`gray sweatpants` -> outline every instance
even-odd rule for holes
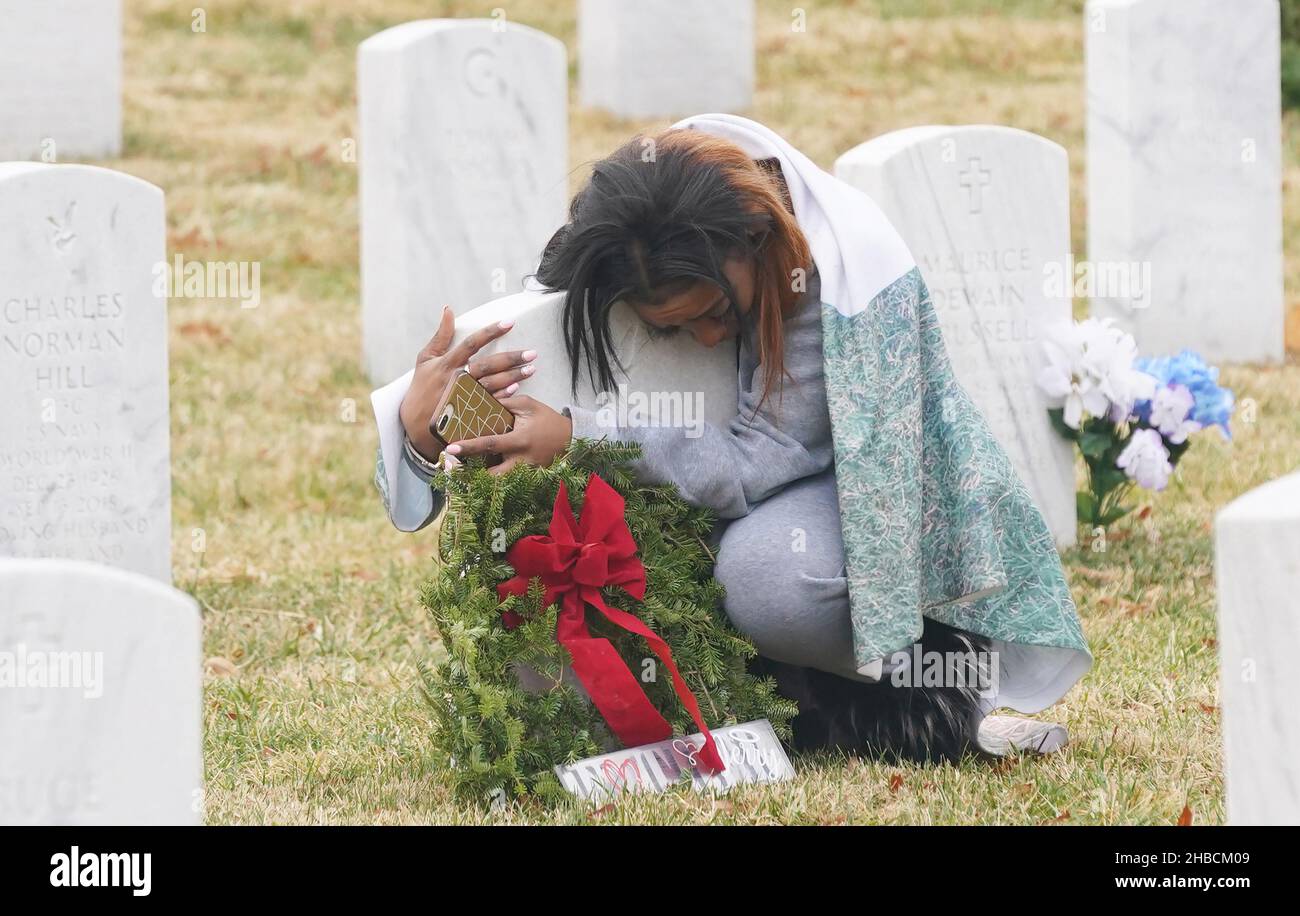
[[[844,553],[833,469],[796,481],[754,507],[749,514],[727,523],[722,533],[714,575],[726,587],[725,610],[734,626],[753,642],[761,655],[779,662],[817,669],[861,681],[869,681],[855,671]]]

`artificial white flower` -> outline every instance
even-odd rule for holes
[[[1190,390],[1184,385],[1176,384],[1159,387],[1152,399],[1149,424],[1159,429],[1162,436],[1172,444],[1180,444],[1186,441],[1188,435],[1201,429],[1201,424],[1188,418],[1195,404],[1195,399]]]
[[[1160,433],[1153,429],[1143,428],[1133,433],[1129,443],[1117,458],[1116,465],[1130,478],[1146,489],[1161,491],[1166,487],[1174,469],[1169,460],[1169,453],[1165,447]]]
[[[1071,428],[1077,429],[1085,414],[1100,415],[1108,406],[1103,393],[1097,388],[1091,375],[1081,369],[1083,347],[1077,324],[1064,323],[1051,328],[1043,345],[1047,363],[1038,372],[1037,383],[1049,398],[1049,406],[1062,409],[1064,422]]]
[[[1096,383],[1110,401],[1109,417],[1112,422],[1121,423],[1128,419],[1135,401],[1152,397],[1156,383],[1154,377],[1133,368],[1138,356],[1137,344],[1132,336],[1113,326],[1111,319],[1089,319],[1079,324],[1084,338],[1084,363],[1096,379]]]
[[[1048,333],[1043,346],[1047,361],[1037,376],[1037,383],[1048,397],[1050,407],[1062,408],[1064,423],[1076,430],[1085,417],[1108,417],[1117,424],[1126,420],[1137,400],[1151,397],[1156,383],[1153,377],[1132,368],[1138,354],[1136,343],[1131,336],[1114,327],[1109,319],[1089,319],[1082,322],[1057,324]]]

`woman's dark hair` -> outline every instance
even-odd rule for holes
[[[731,142],[691,129],[673,129],[651,137],[636,137],[594,165],[590,180],[571,202],[568,223],[556,232],[544,250],[536,278],[551,291],[566,291],[562,321],[575,395],[583,363],[597,390],[611,390],[615,386],[614,365],[621,367],[613,347],[609,325],[610,310],[621,299],[653,307],[701,280],[718,285],[734,304],[735,292],[722,270],[726,260],[740,254],[755,263],[755,295],[751,314],[757,331],[759,361],[764,367],[764,398],[784,373],[782,322],[798,301],[800,286],[796,281],[811,268],[808,245],[785,201],[778,171],[767,171]]]

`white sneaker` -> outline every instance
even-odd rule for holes
[[[990,715],[981,720],[975,744],[984,752],[997,757],[1008,756],[1014,752],[1044,754],[1060,750],[1068,741],[1068,731],[1064,725],[1014,716]]]

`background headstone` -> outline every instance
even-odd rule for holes
[[[119,155],[122,142],[122,0],[0,0],[0,161],[36,159],[50,163],[75,158],[107,158]]]
[[[1052,289],[1045,278],[1052,267],[1065,271],[1070,258],[1068,160],[1064,148],[1032,133],[996,126],[949,127],[935,126],[899,130],[858,146],[838,159],[836,176],[869,194],[888,216],[911,249],[930,290],[956,376],[978,406],[1041,510],[1059,547],[1076,543],[1074,459],[1071,445],[1051,428],[1045,400],[1034,379],[1044,360],[1042,340],[1046,327],[1072,319],[1069,289]]]
[[[433,334],[444,304],[460,314],[490,299],[521,290],[524,277],[534,271],[545,243],[565,220],[567,200],[567,57],[563,42],[531,28],[495,20],[425,20],[388,29],[362,43],[358,55],[358,95],[360,131],[361,268],[365,365],[373,382],[387,382],[413,367],[415,356]]]
[[[578,13],[580,97],[584,106],[601,108],[625,118],[679,117],[708,112],[741,112],[751,106],[755,79],[755,16],[753,0],[636,0],[581,0]]]
[[[690,399],[690,414],[724,429],[737,414],[738,392],[735,342],[707,349],[685,333],[668,338],[651,338],[644,323],[624,304],[615,305],[610,320],[611,339],[627,373],[615,375],[626,387],[627,399],[654,394]],[[558,409],[571,404],[594,409],[618,409],[615,401],[598,397],[583,371],[576,396],[572,393],[569,369],[560,320],[564,294],[527,291],[487,303],[457,319],[456,341],[480,328],[510,318],[516,323],[509,333],[488,344],[480,353],[527,348],[538,350],[537,373],[521,383],[520,392]],[[668,410],[649,409],[649,417],[666,421],[677,414],[677,407],[661,398],[656,404]]]
[[[1109,293],[1093,298],[1093,314],[1114,317],[1135,336],[1144,354],[1160,355],[1191,347],[1213,362],[1277,362],[1284,353],[1279,8],[1275,0],[1091,0],[1086,11],[1087,143],[1089,259],[1097,265],[1150,264],[1149,298]]]
[[[146,577],[90,563],[64,560],[0,560],[0,824],[80,825],[195,824],[201,821],[202,806],[200,614],[192,598]]]
[[[1215,564],[1219,609],[1219,642],[1228,821],[1233,824],[1265,824],[1292,825],[1300,823],[1300,716],[1296,713],[1300,687],[1300,542],[1300,475],[1299,471],[1260,487],[1235,500],[1218,514],[1215,527]]]
[[[5,400],[0,415],[0,556],[57,557],[91,560],[143,573],[165,583],[171,582],[167,305],[165,290],[155,289],[158,266],[165,263],[164,199],[161,190],[132,176],[90,166],[0,162],[0,388]]]

